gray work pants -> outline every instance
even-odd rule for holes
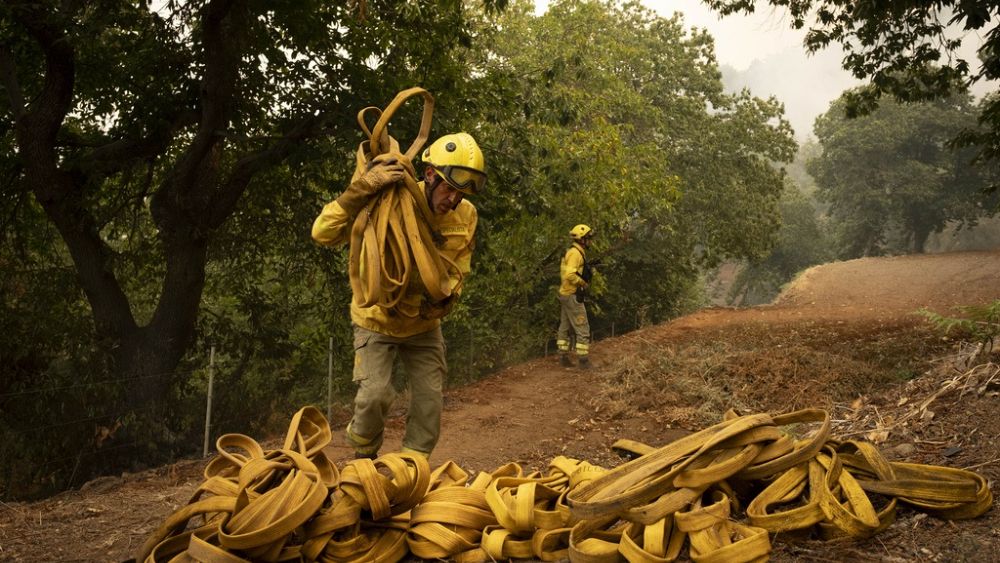
[[[589,354],[590,330],[586,309],[584,304],[577,301],[574,295],[560,295],[557,296],[560,302],[560,323],[557,336],[557,347],[561,353],[567,353],[569,349],[569,336],[571,331],[575,334],[576,342],[575,349],[577,356],[585,356]]]
[[[445,345],[440,327],[409,337],[393,337],[355,326],[355,361],[353,379],[358,384],[353,417],[346,431],[348,443],[359,453],[366,454],[377,452],[382,443],[385,420],[396,394],[391,381],[394,361],[397,356],[402,361],[410,393],[410,400],[402,448],[429,455],[437,443],[440,433],[440,418],[443,404],[442,389],[446,372]]]

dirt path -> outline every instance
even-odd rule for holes
[[[956,304],[987,302],[1000,297],[1000,251],[839,262],[806,271],[774,305],[742,310],[715,308],[597,343],[593,348],[594,368],[588,372],[560,367],[555,357],[541,358],[503,370],[475,384],[447,391],[441,441],[431,460],[433,466],[451,458],[468,470],[491,470],[511,460],[539,470],[558,454],[610,467],[621,462],[608,448],[619,437],[660,446],[716,417],[719,408],[734,406],[777,411],[806,405],[843,410],[859,397],[888,411],[918,374],[932,368],[930,360],[951,348],[911,312],[925,306],[945,314]],[[186,461],[145,473],[96,480],[77,490],[34,503],[0,503],[0,561],[123,561],[166,516],[184,504],[200,481],[204,461]],[[876,540],[859,544],[776,544],[775,561],[859,559],[863,561],[1000,560],[1000,522],[996,509],[974,522],[946,523],[901,510],[900,520]],[[908,434],[897,438],[915,446],[911,460],[962,467],[980,464],[978,470],[995,481],[1000,448],[997,392],[981,398],[966,398],[960,405],[940,409],[934,427],[919,435],[934,443],[961,445],[960,453],[942,456],[943,447],[929,447]],[[398,449],[404,422],[401,409],[388,423],[384,452]],[[327,453],[338,464],[352,456],[337,434]],[[891,438],[883,447],[899,446]]]

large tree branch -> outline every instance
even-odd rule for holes
[[[193,317],[196,313],[204,283],[207,240],[201,237],[191,237],[186,240],[175,239],[167,250],[167,274],[162,295],[150,325],[159,329],[169,330],[171,334],[191,336],[193,332],[185,331],[185,327],[193,327]],[[213,230],[219,227],[230,215],[248,185],[255,175],[279,163],[306,139],[317,134],[329,118],[329,114],[321,113],[301,120],[288,134],[265,149],[245,156],[236,163],[230,177],[215,190],[201,229]]]
[[[113,271],[112,253],[99,235],[95,220],[83,205],[83,179],[60,168],[55,146],[58,133],[71,108],[75,78],[75,50],[64,30],[53,22],[53,17],[38,4],[25,3],[14,6],[12,12],[17,22],[25,28],[44,53],[45,77],[41,92],[16,121],[15,125],[19,157],[24,169],[25,180],[66,243],[79,275],[82,286],[91,304],[98,332],[103,337],[120,335],[135,324],[127,299]]]
[[[13,116],[15,120],[21,117],[24,113],[24,105],[23,96],[19,82],[16,75],[16,70],[12,55],[8,46],[4,45],[0,45],[0,82],[7,92]]]
[[[53,24],[48,16],[37,4],[22,4],[14,7],[12,11],[16,19],[39,45],[44,53],[46,69],[43,87],[36,99],[22,115],[17,124],[19,131],[26,133],[19,136],[19,142],[28,144],[22,148],[33,152],[31,166],[37,167],[40,172],[51,174],[57,170],[57,160],[54,148],[57,134],[72,105],[72,97],[75,78],[75,52],[64,31]]]
[[[231,121],[241,61],[247,46],[248,8],[246,0],[211,0],[202,11],[201,22],[204,71],[200,93],[200,122],[194,137],[171,171],[161,188],[154,196],[151,208],[154,219],[161,229],[166,243],[167,270],[160,299],[150,325],[157,330],[176,335],[181,340],[190,339],[204,286],[206,253],[210,231],[204,227],[209,203],[217,184],[224,134]]]
[[[102,178],[118,173],[134,165],[158,156],[166,150],[179,130],[196,122],[197,114],[191,111],[181,110],[169,121],[163,122],[161,127],[152,131],[144,137],[121,138],[111,139],[106,137],[95,143],[77,139],[72,139],[74,146],[92,147],[92,150],[84,152],[67,165],[73,170],[91,177]]]
[[[330,113],[325,112],[303,119],[286,135],[267,148],[245,156],[237,161],[228,179],[220,185],[212,198],[208,220],[208,226],[213,229],[218,228],[233,211],[239,199],[255,176],[262,171],[274,166],[282,161],[305,140],[315,136],[329,120]]]
[[[164,211],[176,213],[186,208],[201,209],[217,177],[218,162],[217,153],[232,116],[233,101],[239,76],[239,65],[246,46],[247,26],[247,6],[245,0],[213,0],[203,9],[202,24],[202,39],[205,68],[201,88],[201,112],[198,130],[188,147],[175,166],[162,191]]]

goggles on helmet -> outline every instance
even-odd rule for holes
[[[455,165],[448,165],[442,167],[434,166],[434,168],[445,181],[453,188],[465,194],[474,194],[480,192],[484,188],[487,177],[484,172],[472,168]]]

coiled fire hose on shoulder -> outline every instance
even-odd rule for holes
[[[411,317],[419,315],[419,309],[411,310],[400,306],[403,298],[416,289],[426,294],[432,302],[440,302],[451,296],[454,290],[451,278],[461,281],[461,274],[456,264],[438,252],[437,248],[443,239],[434,228],[435,221],[425,195],[419,186],[413,160],[428,139],[432,118],[434,102],[430,93],[420,88],[412,88],[399,93],[384,110],[369,106],[358,113],[358,123],[368,139],[360,144],[356,156],[355,180],[381,157],[390,157],[401,163],[406,171],[403,180],[381,190],[358,214],[351,229],[349,264],[349,275],[354,301],[360,307],[378,306]],[[400,152],[399,143],[387,133],[389,120],[408,99],[417,96],[423,98],[423,110],[419,133],[405,153]],[[376,124],[370,131],[365,118],[370,112],[378,115]],[[417,283],[423,284],[420,288],[410,288]]]
[[[136,561],[155,563],[189,561],[234,563],[252,561],[396,562],[407,556],[468,562],[508,559],[559,560],[588,563],[673,561],[685,554],[698,563],[758,562],[769,559],[771,532],[786,536],[867,538],[892,524],[899,502],[944,519],[974,518],[989,510],[993,499],[985,478],[971,471],[886,460],[871,443],[830,438],[830,417],[822,410],[804,410],[782,415],[728,413],[722,422],[658,448],[622,439],[612,447],[639,457],[610,470],[561,456],[552,459],[546,472],[527,473],[515,462],[474,477],[450,460],[432,471],[425,457],[400,453],[349,461],[339,468],[323,452],[332,437],[328,423],[317,409],[308,406],[294,415],[283,447],[267,451],[247,435],[227,434],[217,440],[218,455],[205,467],[205,479],[188,504],[169,516],[136,553]],[[807,438],[794,437],[782,429],[790,426],[813,427]]]

